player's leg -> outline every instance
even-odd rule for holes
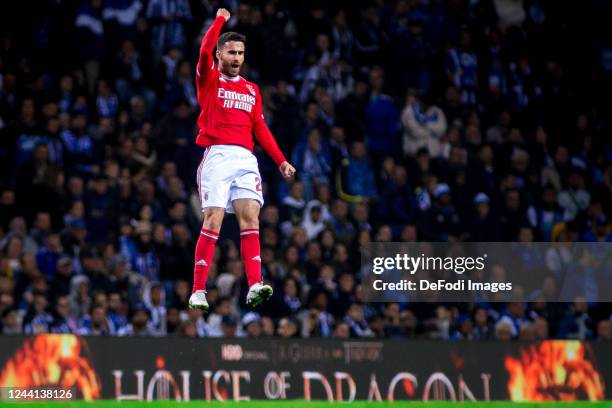
[[[229,195],[230,182],[224,178],[226,171],[226,164],[223,159],[223,155],[218,153],[214,147],[206,150],[198,170],[197,179],[204,220],[196,245],[194,267],[194,279],[192,293],[189,302],[189,307],[205,310],[209,307],[205,296],[206,282],[215,247],[224,217],[225,208]]]
[[[249,287],[249,291],[247,295],[247,304],[252,307],[256,306],[264,300],[270,299],[272,293],[272,287],[262,283],[261,272],[260,242],[259,237],[259,214],[261,206],[260,202],[254,199],[246,198],[237,199],[232,202],[240,228],[240,249]]]
[[[224,208],[209,207],[204,209],[204,221],[197,241],[195,253],[194,278],[192,292],[189,302],[189,308],[208,310],[208,303],[205,296],[206,284],[208,273],[215,249],[224,215]]]
[[[261,264],[259,238],[259,218],[260,204],[256,200],[244,198],[233,201],[233,205],[234,209],[240,229],[240,249],[246,272],[249,287],[261,281]]]

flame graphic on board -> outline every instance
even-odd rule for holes
[[[69,334],[44,334],[26,339],[22,345],[8,361],[0,374],[0,387],[11,387],[26,388],[44,386],[53,386],[62,389],[73,389],[76,394],[86,400],[100,399],[101,390],[100,381],[96,373],[90,365],[87,357],[82,355],[87,348],[86,343],[79,337]]]
[[[519,358],[505,357],[505,366],[509,373],[508,392],[512,401],[565,401],[586,400],[595,401],[604,399],[604,384],[601,376],[590,359],[585,356],[585,344],[579,341],[567,341],[549,340],[521,349]]]

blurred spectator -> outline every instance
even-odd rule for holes
[[[195,325],[192,321],[186,320],[188,321],[182,321],[179,326],[176,332],[176,334],[182,337],[193,338],[197,338],[198,336],[197,330]],[[232,336],[227,336],[230,337]]]
[[[608,320],[602,320],[598,323],[597,328],[597,339],[600,340],[607,341],[611,341],[612,339],[612,321]]]
[[[94,166],[96,162],[94,141],[88,131],[87,126],[87,118],[85,112],[79,112],[73,118],[68,129],[63,130],[60,135],[65,147],[65,159],[66,165],[70,172],[82,175],[90,175],[97,172]]]
[[[371,164],[367,156],[366,145],[362,142],[353,142],[347,171],[347,177],[350,182],[346,189],[348,193],[355,196],[360,200],[372,200],[378,197],[373,169]]]
[[[99,304],[95,304],[91,308],[90,313],[86,315],[80,320],[78,332],[80,335],[93,336],[107,336],[115,333],[111,332],[111,327],[105,307]]]
[[[121,336],[154,336],[155,334],[154,330],[150,326],[150,316],[148,311],[144,304],[139,304],[134,307],[130,321],[131,323],[119,330],[118,335]]]
[[[349,308],[346,315],[344,320],[348,325],[350,329],[351,337],[373,337],[374,335],[365,319],[363,314],[363,310],[361,305],[357,303],[353,303]]]
[[[109,298],[108,319],[111,325],[111,330],[113,333],[117,333],[122,330],[128,325],[126,304],[124,302],[119,292],[110,292]]]
[[[398,133],[399,129],[399,112],[391,97],[387,95],[383,92],[384,82],[384,71],[382,67],[377,66],[372,69],[369,74],[370,92],[370,99],[366,111],[366,123],[367,141],[368,149],[374,157],[374,161],[377,166],[385,155],[396,155],[400,146]]]
[[[569,176],[568,189],[559,192],[557,200],[560,206],[564,212],[563,217],[564,221],[569,221],[574,220],[579,213],[587,209],[590,203],[591,196],[589,192],[585,190],[584,179],[578,170],[573,170]]]
[[[493,334],[493,327],[486,310],[483,308],[478,308],[473,312],[474,328],[473,332],[474,336],[474,339],[480,340],[491,339]]]
[[[519,302],[510,302],[507,307],[503,312],[502,315],[498,320],[496,324],[496,337],[499,326],[503,327],[502,332],[503,332],[502,336],[507,336],[506,331],[509,330],[509,333],[512,338],[518,338],[521,331],[521,327],[526,323],[525,316],[525,307],[523,303]],[[507,324],[507,327],[504,325]]]
[[[292,154],[292,162],[296,164],[296,168],[300,175],[304,190],[304,198],[308,201],[312,199],[314,195],[314,191],[319,184],[330,184],[331,162],[331,157],[328,146],[321,138],[321,134],[318,128],[312,128],[308,134],[306,142],[298,143],[295,147]]]
[[[521,203],[521,196],[519,191],[515,189],[510,189],[505,192],[504,205],[501,210],[499,215],[500,219],[501,239],[507,241],[513,241],[518,239],[518,233],[521,226],[527,224],[527,218]]]
[[[165,49],[176,48],[185,50],[187,43],[187,24],[192,20],[192,16],[189,2],[184,0],[152,0],[148,2],[145,14],[148,22],[151,28],[151,45],[153,61],[159,61]]]
[[[610,230],[610,226],[607,216],[603,214],[596,218],[595,222],[592,228],[584,233],[581,240],[587,242],[612,242],[612,233]]]
[[[23,329],[20,323],[20,319],[18,311],[15,309],[7,309],[2,312],[2,334],[6,335],[19,334],[23,334]]]
[[[111,34],[113,32],[113,38],[122,39],[129,38],[135,35],[136,25],[138,20],[139,14],[143,7],[140,0],[112,0],[105,3],[103,9],[103,17],[105,21],[109,26]],[[118,40],[111,43],[114,47],[118,44]]]
[[[162,103],[165,111],[169,111],[179,103],[182,102],[186,102],[191,109],[196,108],[198,104],[195,84],[193,80],[194,74],[190,62],[182,60],[176,65],[176,72],[166,86],[164,102],[163,100]]]
[[[116,115],[118,108],[118,104],[119,102],[117,97],[110,87],[108,83],[104,80],[100,80],[98,83],[96,103],[96,112],[99,117],[112,117]]]
[[[383,187],[378,206],[378,218],[380,222],[385,222],[393,225],[393,229],[397,231],[405,224],[414,223],[416,220],[416,204],[414,194],[410,185],[408,185],[406,170],[404,166],[394,166],[390,177]]]
[[[144,289],[143,301],[151,318],[150,321],[150,327],[155,334],[160,335],[166,334],[166,308],[165,293],[162,285],[157,282],[150,282]]]
[[[115,85],[117,91],[117,95],[120,101],[124,103],[128,100],[130,95],[135,94],[146,94],[147,99],[153,99],[155,95],[151,96],[152,91],[144,89],[143,84],[145,77],[145,72],[143,68],[143,63],[141,53],[137,50],[133,41],[129,40],[124,40],[121,44],[119,52],[113,66],[114,72],[114,77],[116,78]],[[140,2],[137,0],[134,3]]]
[[[339,322],[334,329],[333,338],[338,339],[349,339],[350,337],[350,327],[347,323],[343,322]]]
[[[70,308],[75,318],[79,319],[83,317],[88,311],[91,303],[91,299],[89,295],[90,281],[85,275],[76,275],[71,279],[70,300],[71,306]]]
[[[302,224],[307,236],[307,239],[311,240],[317,237],[321,231],[323,231],[326,227],[323,217],[321,203],[317,200],[312,200],[307,204],[304,215],[304,220]]]
[[[578,298],[573,304],[567,316],[560,322],[557,334],[562,338],[567,338],[585,340],[594,338],[595,332],[594,322],[588,313],[588,305],[584,298]]]
[[[469,315],[464,315],[459,316],[456,322],[456,326],[457,326],[456,330],[452,332],[449,338],[452,340],[470,340],[474,339],[474,328],[473,323]]]
[[[354,235],[355,231],[354,225],[348,220],[348,205],[345,201],[338,199],[333,202],[332,211],[332,217],[331,224],[335,237],[340,241],[344,243],[348,243]]]
[[[282,228],[285,235],[289,235],[292,226],[297,225],[303,220],[303,215],[306,204],[304,197],[304,189],[303,184],[299,181],[294,181],[289,187],[289,194],[282,200],[281,213],[281,219],[285,221]]]
[[[28,335],[44,333],[48,333],[50,325],[52,324],[53,320],[52,316],[47,312],[48,302],[44,293],[37,292],[33,294],[33,300],[23,319],[23,332]]]
[[[394,338],[401,337],[402,333],[400,321],[400,303],[387,303],[384,308],[384,316],[383,327],[384,337],[390,338]]]
[[[301,332],[301,337],[330,337],[332,334],[335,318],[327,311],[329,303],[327,291],[318,289],[320,290],[313,290],[310,295],[311,299],[308,306],[308,309],[304,309],[298,316],[300,320]]]
[[[511,340],[513,337],[512,331],[513,332],[512,324],[507,321],[499,321],[495,326],[495,339],[497,340],[506,341]]]
[[[449,186],[445,183],[441,183],[436,186],[433,192],[434,201],[432,207],[427,210],[422,220],[423,225],[418,229],[424,231],[424,238],[434,241],[448,241],[453,238],[458,238],[461,234],[461,230],[460,219],[451,200],[451,191]]]
[[[50,290],[52,294],[56,297],[61,297],[69,295],[71,287],[71,283],[73,276],[73,262],[71,258],[66,256],[64,256],[57,260],[57,267],[52,279],[50,283]]]
[[[84,2],[77,11],[75,23],[76,32],[76,36],[79,48],[79,57],[84,62],[84,66],[87,82],[89,94],[93,94],[94,88],[101,71],[100,64],[106,53],[104,34],[104,27],[102,19],[102,0],[91,0]]]
[[[238,323],[236,318],[231,315],[227,315],[222,318],[221,323],[221,336],[231,338],[236,337],[237,333],[237,327]]]
[[[274,327],[274,323],[271,318],[267,316],[263,316],[261,319],[261,335],[264,337],[271,337],[275,335],[276,333],[276,328]]]
[[[192,325],[195,330],[195,337],[206,337],[210,335],[208,326],[203,316],[203,312],[201,310],[197,310],[189,309],[186,314],[186,320]],[[190,330],[192,328],[186,327]]]
[[[286,318],[282,318],[279,322],[278,327],[278,333],[281,338],[291,338],[299,336],[299,326],[297,321],[293,319]]]
[[[245,337],[252,338],[259,338],[262,334],[261,316],[257,313],[253,312],[248,312],[242,319],[242,329],[244,333]]]
[[[563,221],[562,211],[556,200],[556,193],[553,187],[549,185],[544,188],[539,205],[531,205],[526,212],[529,219],[530,225],[538,230],[543,241],[550,241],[554,225]]]
[[[490,211],[490,198],[484,193],[478,193],[473,200],[475,208],[475,214],[471,223],[470,234],[471,239],[476,242],[491,242],[496,241],[499,234],[499,226],[494,216]]]
[[[428,95],[423,95],[419,97],[411,95],[407,97],[405,106],[401,114],[401,119],[404,129],[404,133],[402,143],[404,156],[415,156],[416,152],[422,148],[426,148],[431,156],[436,157],[440,152],[440,140],[446,132],[447,125],[444,113],[439,107],[435,106]]]
[[[548,321],[541,317],[539,317],[534,320],[533,325],[534,335],[534,339],[539,340],[544,340],[549,338],[549,330]]]
[[[450,81],[460,90],[462,102],[469,105],[476,103],[476,91],[478,83],[478,59],[472,48],[472,39],[470,33],[465,30],[461,32],[460,45],[449,50],[447,56],[447,74]]]

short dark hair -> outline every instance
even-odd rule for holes
[[[221,34],[217,42],[217,49],[222,49],[224,45],[228,42],[232,41],[243,42],[246,46],[246,37],[243,35],[236,32],[227,32],[222,34]]]

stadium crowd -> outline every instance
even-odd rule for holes
[[[527,303],[366,303],[360,283],[360,245],[372,241],[432,241],[611,242],[612,163],[609,92],[612,81],[612,38],[606,27],[611,5],[602,1],[492,0],[259,1],[157,0],[22,1],[2,6],[0,69],[0,332],[4,334],[53,332],[90,335],[179,336],[371,337],[461,339],[519,339],[572,338],[612,340],[610,304],[579,297],[572,303],[546,302],[545,295]],[[297,167],[299,178],[286,186],[271,159],[257,149],[266,201],[261,213],[262,266],[264,278],[275,286],[274,298],[253,312],[243,308],[246,285],[238,248],[238,229],[233,217],[226,218],[207,283],[211,314],[186,309],[191,289],[194,247],[202,219],[194,175],[203,151],[195,145],[197,103],[193,73],[200,39],[220,6],[229,8],[234,16],[226,28],[247,35],[246,64],[242,74],[262,87],[266,120],[283,151]]]

